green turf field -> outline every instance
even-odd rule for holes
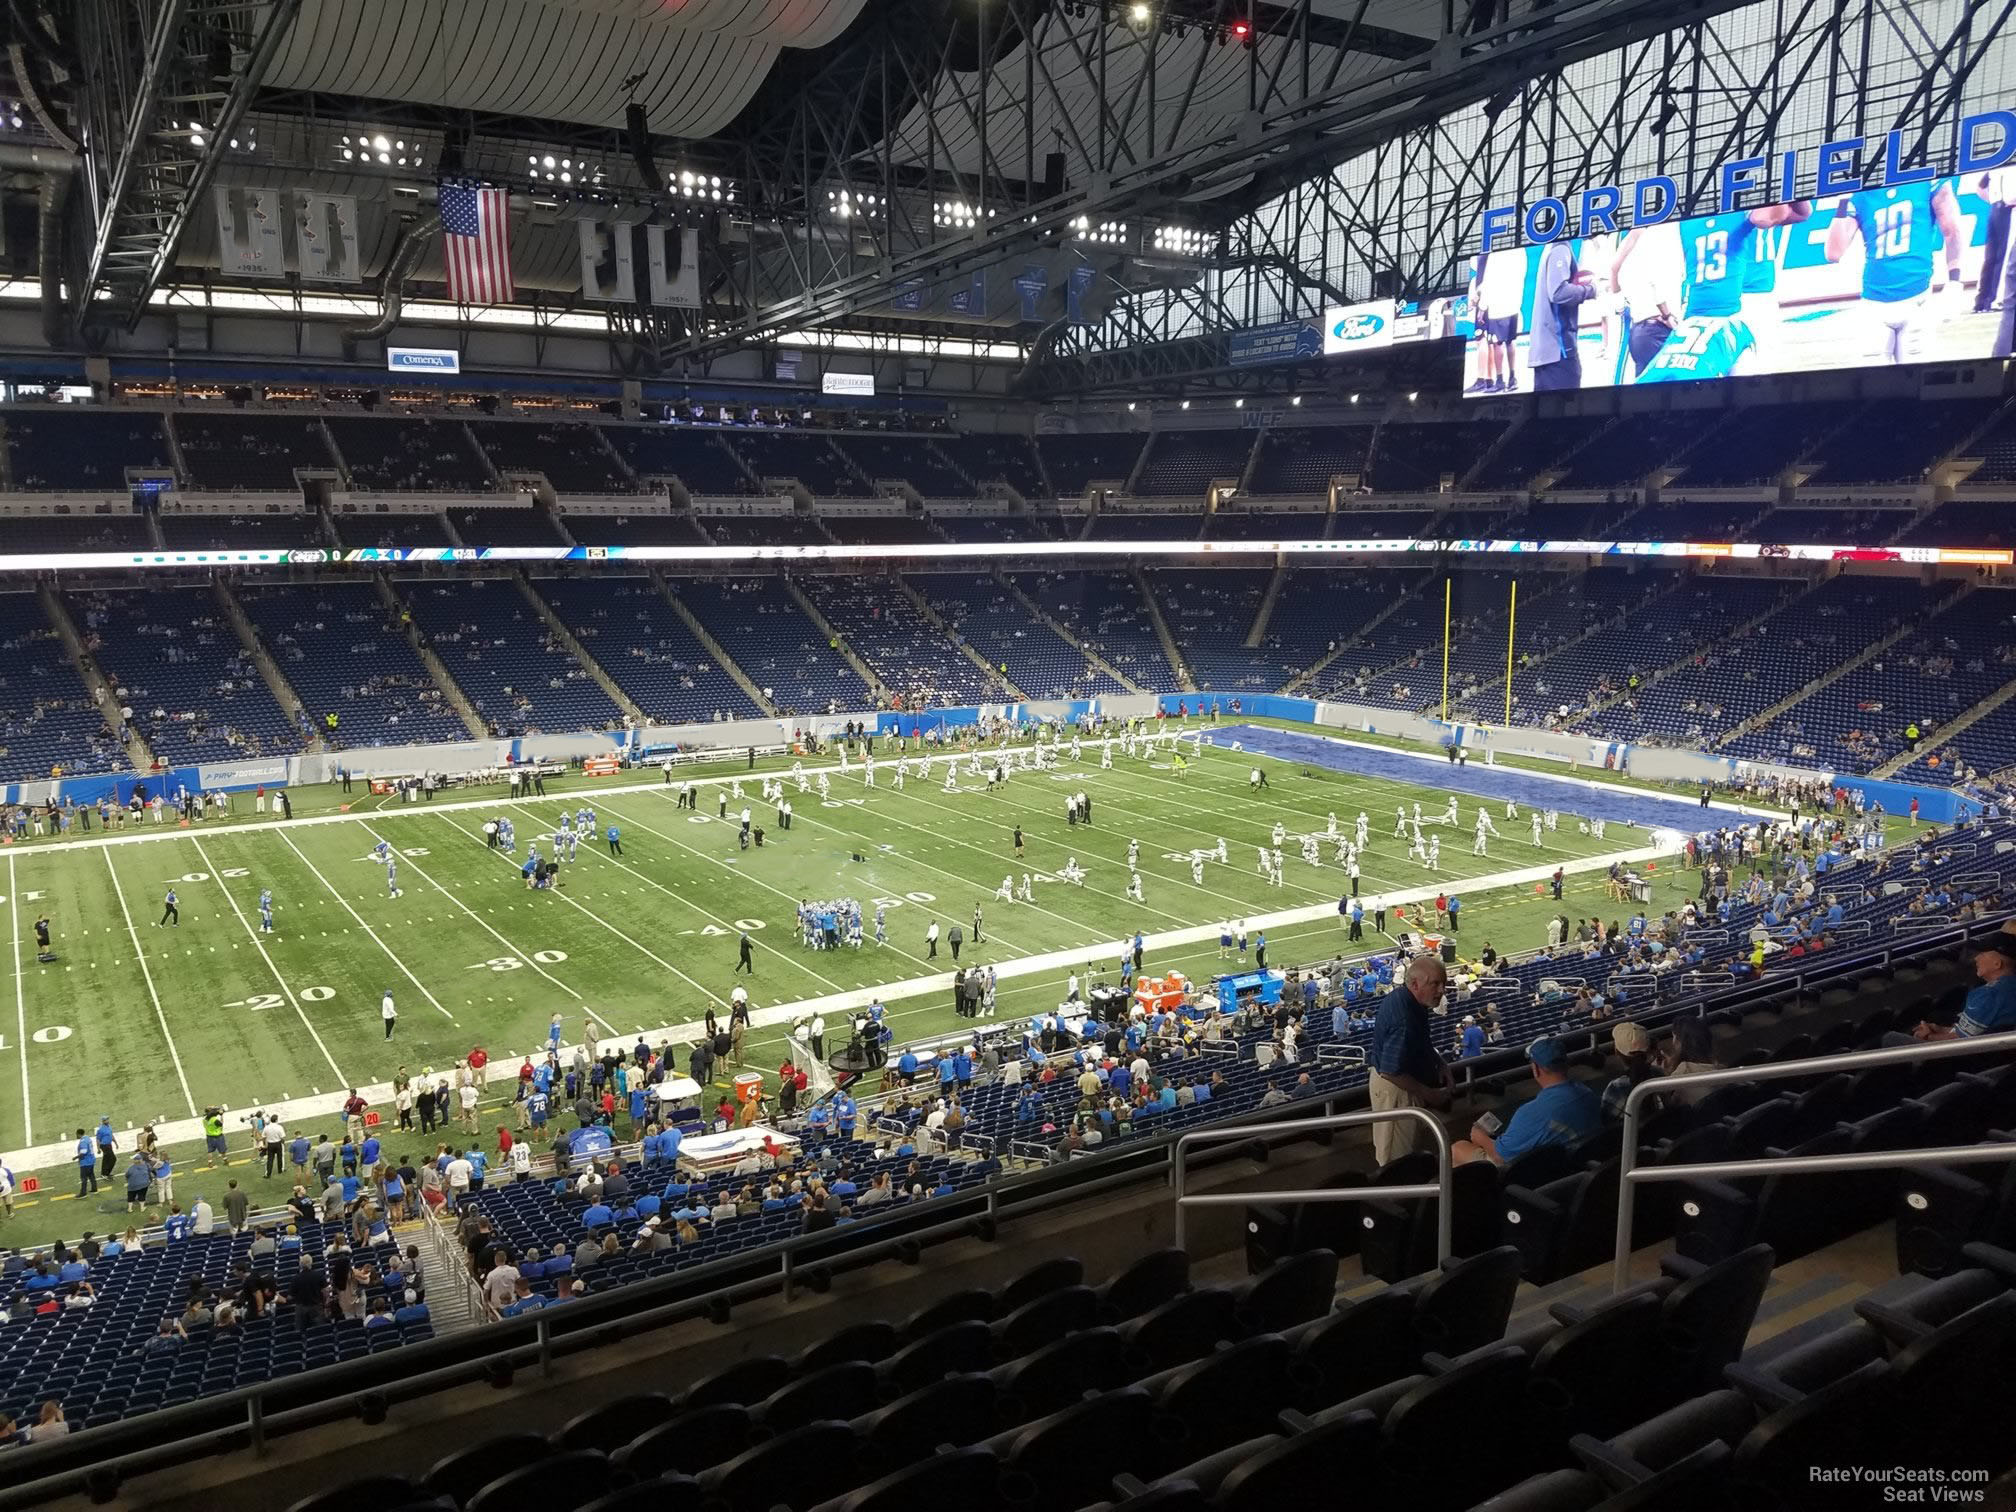
[[[1472,798],[1443,838],[1439,875],[1409,860],[1391,830],[1398,803],[1438,816],[1446,800],[1436,789],[1268,763],[1272,790],[1248,795],[1249,757],[1209,749],[1179,778],[1164,754],[1099,771],[1091,745],[1082,764],[1018,774],[996,795],[962,771],[959,792],[943,792],[943,766],[897,793],[886,757],[871,791],[858,772],[832,775],[831,798],[797,794],[794,830],[781,835],[745,771],[749,805],[770,834],[763,849],[743,851],[705,786],[698,814],[678,810],[670,788],[629,777],[571,784],[544,801],[451,792],[428,808],[324,791],[300,794],[291,824],[239,812],[222,822],[23,843],[6,852],[6,917],[20,961],[12,1022],[0,1002],[0,1150],[65,1143],[79,1125],[186,1119],[212,1101],[240,1116],[260,1105],[387,1081],[400,1066],[444,1068],[479,1042],[499,1061],[542,1045],[550,1015],[562,1012],[570,1045],[590,1019],[609,1037],[690,1024],[742,979],[759,1011],[751,1063],[775,1068],[783,1035],[778,1006],[886,984],[899,1037],[945,1032],[958,1023],[940,986],[900,988],[952,968],[947,947],[928,960],[923,934],[930,919],[971,929],[974,904],[985,906],[985,944],[968,944],[960,962],[1002,965],[1060,951],[1053,968],[1001,980],[1002,1015],[1054,1006],[1068,969],[1111,966],[1119,939],[1312,906],[1324,915],[1270,930],[1270,965],[1319,958],[1344,948],[1335,902],[1348,883],[1326,840],[1316,867],[1301,859],[1296,836],[1372,816],[1361,886],[1366,896],[1623,851],[1645,843],[1644,832],[1618,825],[1600,842],[1565,823],[1536,850],[1526,820],[1504,821],[1487,859],[1471,855]],[[584,802],[596,809],[596,832],[550,893],[527,892],[512,859],[484,849],[483,819],[510,813],[519,849]],[[1464,891],[1466,954],[1493,937],[1502,950],[1533,946],[1554,906],[1524,887]],[[860,950],[806,951],[795,938],[795,906],[806,897],[857,897],[868,915],[869,940]],[[1073,854],[1089,874],[1084,886],[1038,879],[1034,904],[993,901],[1004,873],[1052,878]],[[1219,952],[1210,940],[1149,949],[1147,967],[1209,974]],[[1287,827],[1285,886],[1263,882],[1254,853],[1278,821]],[[1573,915],[1602,909],[1600,874],[1581,875],[1561,908]],[[1066,828],[1064,797],[1080,787],[1093,796],[1094,827]],[[1192,882],[1189,853],[1224,838],[1230,859]],[[58,960],[38,965],[31,924],[40,912],[52,918]],[[1145,901],[1125,898],[1127,847],[1138,838]],[[381,837],[398,851],[399,898],[370,852]],[[743,929],[756,940],[754,979],[731,976]],[[385,1042],[378,1003],[388,987],[400,1006],[395,1040]],[[260,890],[275,893],[276,932],[258,931]],[[180,928],[159,925],[170,884],[180,896]],[[873,944],[873,908],[887,910],[888,944]],[[620,859],[598,837],[612,821],[623,831]],[[1010,836],[1021,825],[1028,859],[1013,861]],[[75,1187],[57,1168],[44,1197]]]

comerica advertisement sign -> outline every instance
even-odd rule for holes
[[[1468,395],[1611,387],[2006,357],[2016,348],[2016,299],[2010,299],[2010,238],[1990,235],[2016,198],[2016,116],[1995,110],[1961,122],[1953,174],[1905,164],[1902,134],[1824,145],[1813,160],[1790,153],[1732,161],[1721,166],[1714,212],[1676,218],[1677,186],[1663,176],[1485,212],[1485,250],[1470,261],[1467,293],[1474,320],[1465,349],[1464,390]],[[1814,194],[1796,197],[1802,161],[1817,161]],[[1777,190],[1775,203],[1744,204]],[[1529,244],[1508,245],[1516,230]]]

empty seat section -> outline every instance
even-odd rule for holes
[[[78,593],[68,599],[69,613],[125,706],[134,709],[134,722],[156,755],[173,766],[299,751],[303,739],[294,719],[280,708],[212,591],[198,589]]]
[[[655,723],[680,724],[761,716],[762,711],[706,649],[650,579],[596,576],[537,580],[534,586],[599,665]]]
[[[124,746],[106,724],[34,592],[0,593],[0,651],[6,654],[0,666],[0,781],[19,782],[48,779],[59,766],[66,773],[124,771],[130,767]]]
[[[403,595],[433,650],[492,731],[501,735],[616,727],[622,723],[622,711],[562,645],[513,581],[461,580],[447,583],[402,584]]]
[[[850,433],[837,438],[837,446],[872,480],[899,480],[909,483],[923,498],[963,498],[973,496],[974,488],[937,450],[933,438]]]
[[[1310,495],[1327,496],[1334,476],[1363,477],[1373,437],[1373,426],[1278,426],[1264,432],[1247,489],[1249,496],[1260,498]]]
[[[558,493],[630,493],[634,486],[600,438],[599,428],[578,421],[471,421],[469,430],[500,473],[537,473],[546,477]]]
[[[899,584],[880,580],[805,574],[798,583],[828,621],[877,675],[885,699],[892,695],[913,708],[953,706],[1001,700],[1007,696],[999,676],[990,676],[957,648]]]
[[[456,531],[465,545],[475,548],[498,546],[540,546],[559,547],[564,544],[554,527],[552,517],[541,507],[534,505],[525,507],[462,508],[451,511],[450,516]]]
[[[1426,423],[1392,422],[1380,426],[1366,468],[1366,485],[1377,492],[1435,492],[1446,481],[1459,481],[1491,446],[1504,429],[1504,423],[1496,418],[1456,422]]]
[[[179,411],[172,420],[190,488],[200,491],[282,491],[298,494],[297,469],[334,470],[319,420],[300,416]]]
[[[662,426],[624,425],[607,427],[605,435],[639,478],[676,477],[692,496],[742,496],[761,491],[718,432]]]
[[[1242,477],[1257,433],[1243,430],[1233,431],[1206,430],[1202,431],[1164,431],[1153,434],[1133,492],[1138,496],[1202,500],[1213,483],[1222,480],[1237,484]]]
[[[763,688],[782,713],[807,716],[833,709],[850,710],[865,708],[869,689],[792,598],[780,578],[766,577],[734,581],[707,579],[683,580],[673,585],[683,601],[754,683]]]
[[[794,479],[817,497],[867,497],[875,492],[868,478],[859,473],[830,437],[814,433],[744,431],[723,433],[725,441],[736,450],[751,473],[764,481]]]
[[[489,473],[470,442],[464,424],[455,421],[396,417],[344,417],[331,417],[325,422],[356,489],[364,491],[410,492],[487,491],[492,487]]]
[[[269,654],[305,704],[313,726],[344,747],[465,741],[471,734],[413,648],[403,628],[370,584],[330,582],[313,585],[263,587],[249,583],[234,590]],[[325,714],[339,715],[333,738],[326,734]]]
[[[1026,500],[1036,500],[1049,496],[1034,443],[1028,435],[1005,433],[952,434],[935,436],[931,442],[950,463],[982,490],[1002,483]]]
[[[1084,494],[1095,481],[1106,487],[1121,488],[1130,477],[1147,438],[1138,432],[1038,436],[1035,443],[1057,498],[1075,498]]]
[[[172,472],[168,441],[158,412],[57,408],[37,409],[7,408],[4,419],[13,488],[26,492],[86,491],[124,493],[128,488],[127,469],[145,469],[157,475]]]
[[[991,666],[1005,667],[1007,677],[1029,697],[1079,698],[1111,695],[1126,691],[1122,684],[1087,661],[1086,656],[1031,613],[1017,596],[994,577],[950,574],[919,577],[913,581],[950,629],[965,638]]]

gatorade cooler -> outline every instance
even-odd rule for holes
[[[763,1089],[764,1079],[762,1073],[751,1071],[739,1073],[733,1079],[734,1098],[737,1104],[750,1102],[760,1095]]]

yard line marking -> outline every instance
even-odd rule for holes
[[[155,987],[135,925],[112,863],[110,847],[104,847],[101,851],[136,952],[136,959],[139,965],[192,1119],[197,1116],[197,1108],[166,1021],[159,994]]]
[[[605,859],[621,868],[626,872],[638,877],[667,895],[697,913],[702,917],[725,929],[731,927],[727,920],[700,907],[691,901],[682,897],[671,889],[631,867],[625,862],[613,856],[602,856],[590,845],[591,854],[595,855],[597,859]],[[799,963],[803,972],[832,991],[842,990],[838,985],[822,975]],[[660,833],[647,826],[638,825],[648,833],[657,834]],[[518,800],[518,807],[530,807],[528,800]],[[621,889],[623,895],[628,896],[632,889]],[[479,841],[483,838],[478,834]],[[742,933],[737,929],[736,934]],[[568,864],[573,865],[571,859]]]
[[[23,1103],[24,1145],[33,1144],[30,1112],[30,1083],[27,1059],[28,1036],[25,1021],[25,986],[21,969],[18,912],[18,891],[15,878],[15,854],[10,852],[8,858],[8,888],[13,938],[13,958],[17,1004],[17,1047],[21,1060],[21,1086]]]
[[[561,981],[534,959],[531,951],[522,951],[494,928],[477,915],[475,911],[436,882],[424,869],[407,857],[407,863],[421,879],[440,892],[528,966],[578,1002],[587,1003],[584,995],[576,989]],[[360,816],[349,816],[376,841],[383,838]],[[585,1011],[616,1033],[615,1028],[591,1009]]]
[[[336,890],[324,875],[283,830],[280,837],[319,881],[351,915],[392,962],[437,1010],[454,1022],[452,1015],[419,980],[396,954],[379,938],[374,930]]]
[[[350,1085],[349,1080],[338,1065],[289,985],[236,901],[235,897],[208,856],[201,841],[192,835],[192,840],[205,869],[216,878],[232,910],[288,1000],[334,1073],[338,1085]]]
[[[653,952],[564,892],[556,889],[551,893],[579,911],[695,990],[711,997],[718,997],[699,982]],[[486,854],[497,854],[514,872],[519,869],[509,855],[484,845],[481,832],[470,830],[451,820],[451,824],[461,833],[469,835]],[[614,1033],[619,1033],[611,1023],[597,1015],[597,1021],[605,1024]]]

